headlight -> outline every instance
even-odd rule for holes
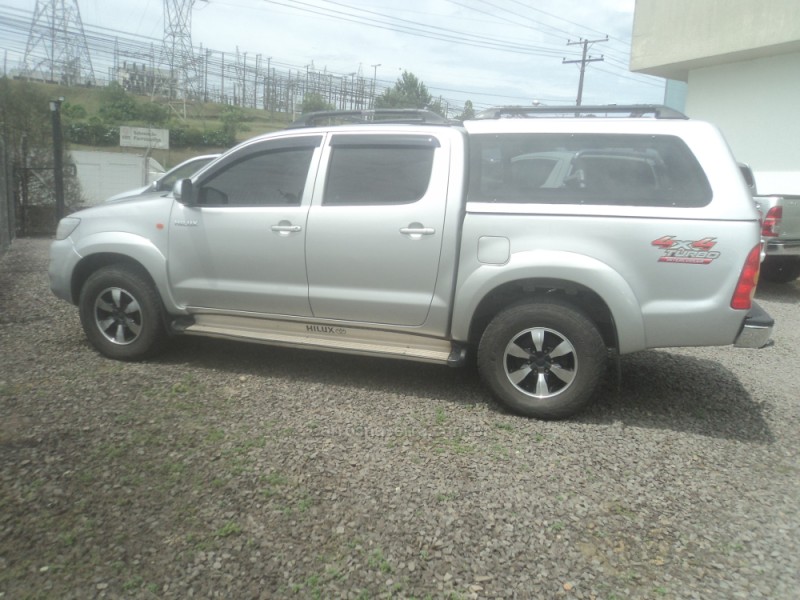
[[[55,237],[56,240],[61,240],[65,239],[73,233],[80,223],[80,218],[66,217],[61,219],[58,225]]]

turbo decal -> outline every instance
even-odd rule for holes
[[[708,237],[697,240],[678,240],[673,236],[664,236],[652,241],[650,244],[663,250],[663,254],[659,257],[658,262],[678,263],[689,264],[710,264],[722,254],[718,251],[710,250],[715,246],[717,242],[715,237]]]

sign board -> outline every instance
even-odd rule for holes
[[[160,149],[169,149],[169,129],[157,129],[142,127],[120,126],[120,146],[125,147],[130,147]]]

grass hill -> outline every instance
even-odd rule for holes
[[[169,122],[158,127],[166,128],[175,127],[186,127],[203,131],[220,130],[223,126],[223,113],[231,108],[224,104],[189,101],[168,101],[162,98],[128,94],[139,105],[154,103],[165,109],[169,115]],[[42,83],[33,83],[51,98],[64,97],[65,106],[82,107],[86,114],[85,118],[100,117],[104,99],[103,88],[71,87]],[[271,113],[265,110],[239,107],[237,113],[239,119],[235,141],[239,142],[261,134],[282,129],[292,120],[286,113]],[[165,168],[169,168],[192,156],[224,151],[226,147],[212,147],[204,146],[175,148],[168,150],[151,150],[150,155],[160,162]],[[95,150],[111,152],[125,152],[144,153],[144,149],[121,148],[117,146],[91,146],[72,143],[69,148],[80,150]],[[135,126],[148,126],[145,122],[131,121],[119,124]]]

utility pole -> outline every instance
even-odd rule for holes
[[[377,75],[377,68],[383,65],[379,64],[381,63],[371,65],[373,69],[373,77],[371,89],[371,95],[370,108],[374,108],[375,102],[376,83]]]
[[[588,55],[589,44],[610,41],[607,35],[606,38],[593,40],[583,39],[574,42],[568,41],[567,46],[578,45],[582,45],[582,58],[578,60],[570,60],[562,59],[562,64],[576,64],[580,63],[580,72],[579,83],[576,106],[581,106],[586,66],[590,62],[604,61],[604,56],[602,55],[598,58],[594,58]]]
[[[59,97],[58,99],[50,101],[49,106],[50,106],[53,132],[54,174],[55,199],[56,211],[56,221],[60,221],[65,215],[65,205],[63,179],[63,147],[60,110],[64,97]]]

